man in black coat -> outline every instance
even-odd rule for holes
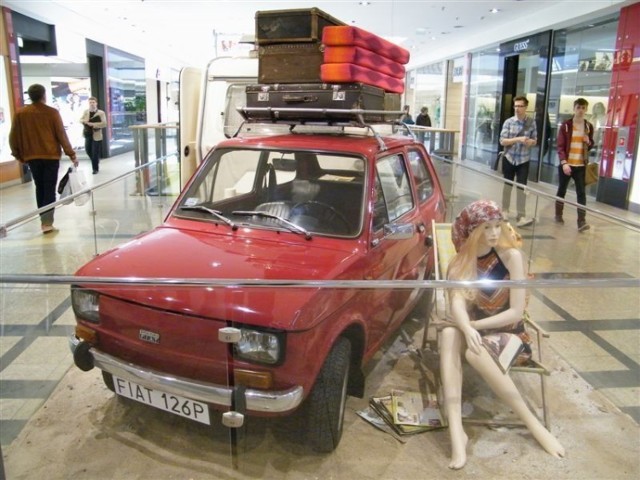
[[[432,126],[430,117],[428,113],[428,108],[425,106],[423,106],[420,111],[420,114],[416,117],[415,126],[430,127]],[[426,131],[422,130],[417,130],[417,137],[420,142],[424,143]]]

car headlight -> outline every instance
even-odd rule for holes
[[[72,286],[71,291],[71,299],[73,311],[78,318],[94,323],[99,323],[100,319],[99,308],[99,293],[94,291],[75,286]]]
[[[283,332],[263,331],[244,327],[240,327],[241,333],[241,338],[234,346],[235,355],[239,358],[254,362],[272,365],[281,364],[284,360],[285,337]]]

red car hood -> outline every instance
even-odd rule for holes
[[[320,237],[308,240],[297,237],[287,244],[280,233],[268,232],[278,236],[274,241],[253,235],[244,237],[240,231],[222,234],[160,227],[95,258],[76,272],[78,276],[199,279],[311,280],[362,279],[362,271],[355,265],[360,255],[352,240],[348,251],[322,246],[327,240]],[[268,325],[275,328],[292,328],[294,322],[298,328],[309,328],[313,322],[346,302],[353,293],[344,289],[340,290],[306,288],[248,287],[243,288],[163,285],[159,286],[117,286],[98,287],[104,294],[151,307],[186,314],[259,325]]]

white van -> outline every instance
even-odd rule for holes
[[[250,52],[250,55],[242,57],[217,57],[209,62],[205,72],[198,68],[192,67],[184,68],[180,74],[179,100],[180,110],[181,179],[183,187],[206,155],[218,142],[233,135],[242,123],[242,118],[236,108],[246,106],[245,86],[251,84],[257,84],[258,64],[257,52]]]

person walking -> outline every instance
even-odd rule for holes
[[[99,173],[99,162],[103,137],[102,130],[107,125],[105,112],[98,109],[98,103],[96,97],[89,97],[89,108],[82,114],[81,122],[84,126],[83,134],[85,139],[85,150],[91,161],[92,165],[93,174]]]
[[[428,113],[428,108],[425,106],[423,106],[420,111],[416,118],[415,122],[416,126],[428,127],[432,126],[430,117]],[[425,130],[417,130],[417,137],[420,143],[424,143],[425,139]]]
[[[500,136],[500,143],[505,149],[504,160],[502,164],[504,178],[511,181],[515,178],[517,183],[526,185],[528,179],[530,155],[531,148],[537,144],[537,130],[536,125],[532,118],[527,116],[526,111],[529,102],[525,96],[517,96],[514,100],[515,115],[504,122]],[[533,219],[526,216],[526,199],[523,187],[517,187],[517,227],[523,227],[533,224]],[[509,212],[512,193],[512,184],[505,184],[503,188],[502,209],[506,216]]]
[[[574,115],[560,125],[557,138],[557,152],[560,160],[559,169],[559,183],[556,197],[564,198],[570,181],[573,177],[575,185],[577,201],[580,205],[586,205],[585,172],[588,161],[589,150],[595,146],[593,137],[594,131],[593,125],[585,119],[585,114],[588,108],[588,101],[583,98],[579,98],[574,101],[573,108]],[[577,208],[577,227],[580,232],[587,231],[591,227],[586,222],[586,213],[585,209]],[[564,202],[557,200],[555,204],[555,222],[564,224],[563,215]]]
[[[56,201],[56,190],[61,154],[61,149],[68,156],[74,165],[78,165],[76,154],[71,145],[66,134],[60,114],[55,108],[46,105],[46,94],[45,87],[39,84],[34,84],[29,87],[27,92],[32,104],[23,107],[15,114],[9,136],[9,141],[12,155],[19,161],[27,164],[32,174],[35,187],[37,208],[42,208]],[[42,232],[46,234],[57,230],[53,227],[54,215],[53,208],[40,214]]]

